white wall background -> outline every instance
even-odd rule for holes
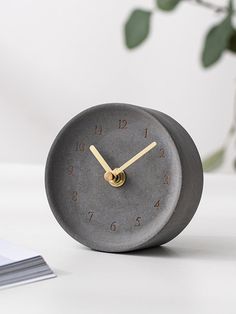
[[[131,52],[124,47],[122,35],[122,25],[133,7],[152,8],[155,1],[139,0],[125,0],[121,1],[107,0],[42,0],[38,1],[22,0],[1,0],[0,6],[0,162],[44,163],[51,143],[59,130],[69,119],[82,110],[90,106],[106,102],[126,102],[158,109],[174,117],[187,129],[194,139],[202,156],[215,149],[222,143],[232,118],[236,70],[236,58],[228,52],[216,66],[209,70],[202,69],[199,59],[203,38],[209,26],[221,18],[212,12],[189,3],[181,4],[174,13],[156,13],[153,20],[151,36],[143,46]]]

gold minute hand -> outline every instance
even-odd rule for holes
[[[133,157],[125,163],[120,167],[116,169],[115,170],[115,174],[114,171],[112,172],[116,175],[117,175],[121,172],[127,168],[140,158],[143,156],[157,145],[157,143],[156,142],[152,142],[152,143],[148,145],[148,146],[138,153]]]
[[[94,156],[98,161],[105,171],[108,172],[112,173],[112,169],[110,167],[98,151],[95,147],[94,145],[91,145],[89,148],[91,152],[92,152]]]

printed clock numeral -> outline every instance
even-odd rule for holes
[[[85,150],[85,143],[81,142],[76,142],[75,147],[75,151],[77,151],[84,152]]]
[[[78,201],[78,192],[77,191],[73,191],[72,194],[72,199],[74,202]]]
[[[137,221],[135,223],[135,227],[137,227],[141,226],[141,217],[137,217],[135,221]]]
[[[89,211],[88,213],[89,219],[89,221],[90,223],[94,214],[94,211]]]
[[[68,165],[66,169],[68,175],[72,176],[73,174],[74,176],[74,166],[72,165]]]
[[[170,183],[170,175],[166,175],[168,174],[164,175],[163,182],[164,184],[169,185]]]
[[[160,199],[158,199],[154,206],[154,207],[159,208],[160,206]]]
[[[110,226],[110,230],[114,232],[117,230],[117,222],[115,221],[113,221]]]
[[[95,127],[95,131],[94,131],[96,135],[102,135],[103,131],[103,129],[101,125],[96,125]]]
[[[119,123],[119,129],[126,129],[127,128],[127,124],[128,124],[127,120],[123,119],[122,121],[120,118]]]
[[[165,158],[165,152],[164,148],[160,148],[159,153],[159,158]]]
[[[148,128],[145,128],[144,131],[144,138],[147,138],[148,136]]]

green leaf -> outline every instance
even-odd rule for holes
[[[212,65],[219,60],[225,49],[226,50],[227,49],[230,38],[233,32],[233,28],[231,22],[231,14],[233,14],[229,12],[228,16],[219,24],[210,29],[206,37],[204,46],[202,54],[202,63],[204,67],[208,67]]]
[[[229,134],[232,136],[235,132],[236,130],[235,125],[232,125],[229,130]]]
[[[152,12],[139,9],[137,9],[132,12],[127,21],[125,24],[125,41],[127,48],[132,49],[140,45],[147,37],[149,33],[150,29],[150,21],[151,13]]]
[[[234,31],[231,36],[229,40],[228,46],[228,50],[229,50],[234,53],[236,53],[236,31],[234,28]]]
[[[220,167],[222,164],[224,160],[225,154],[225,148],[223,147],[216,151],[208,157],[203,160],[203,168],[205,172],[209,172],[214,170]]]
[[[170,11],[174,9],[180,1],[181,0],[156,0],[157,6],[160,9],[166,11]]]

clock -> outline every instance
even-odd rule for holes
[[[79,242],[93,249],[108,252],[122,252],[162,245],[174,238],[186,227],[192,218],[198,206],[201,196],[203,184],[203,175],[202,166],[198,151],[191,137],[179,123],[169,116],[161,112],[154,110],[127,104],[116,103],[114,104],[105,104],[92,107],[80,113],[67,123],[58,134],[51,147],[46,164],[45,182],[47,196],[52,212],[59,223],[66,232]]]

